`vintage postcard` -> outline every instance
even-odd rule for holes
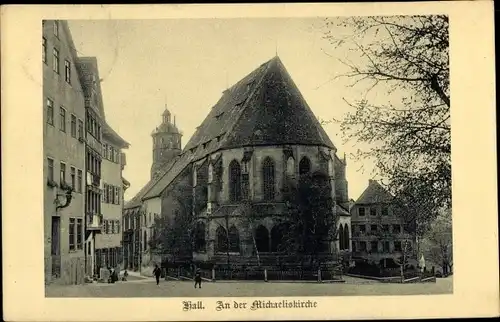
[[[489,1],[468,2],[325,4],[53,6],[2,6],[2,81],[4,181],[4,289],[7,320],[53,321],[122,320],[230,320],[412,318],[494,316],[499,314],[494,78],[493,5]]]

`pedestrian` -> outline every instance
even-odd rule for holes
[[[161,270],[156,263],[155,268],[153,271],[153,275],[154,275],[156,279],[156,283],[159,287],[159,283],[161,274]]]
[[[195,278],[195,282],[194,287],[195,287],[195,289],[198,284],[200,289],[201,289],[201,273],[199,269],[196,270]]]

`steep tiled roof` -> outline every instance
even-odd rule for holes
[[[177,160],[176,158],[168,163],[163,167],[162,168],[159,174],[159,175],[152,179],[144,186],[139,191],[135,196],[124,205],[124,209],[129,209],[137,207],[141,206],[141,202],[146,193],[150,191],[150,190],[159,180],[163,178],[163,174],[164,175],[169,172],[169,171]]]
[[[198,160],[218,150],[251,145],[273,145],[292,144],[319,145],[334,148],[332,143],[307,104],[277,55],[253,71],[230,88],[225,91],[220,99],[212,109],[186,145],[179,160],[170,171],[142,198],[146,199],[158,196],[181,172],[190,162]]]
[[[369,180],[369,184],[368,186],[361,195],[356,201],[355,204],[366,204],[385,203],[389,203],[393,200],[394,196],[390,193],[375,180]]]

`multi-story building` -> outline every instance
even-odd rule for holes
[[[44,20],[43,25],[42,47],[43,85],[43,103],[44,107],[43,130],[44,176],[44,246],[45,282],[57,281],[66,284],[83,283],[85,274],[84,241],[83,239],[85,219],[84,214],[85,186],[85,135],[84,131],[85,117],[85,109],[82,89],[75,64],[77,57],[71,34],[66,21]]]
[[[364,260],[385,267],[387,259],[398,259],[405,253],[408,255],[412,253],[415,240],[405,229],[405,223],[402,217],[397,215],[395,211],[395,207],[394,196],[375,180],[369,180],[369,185],[351,207],[352,244],[353,260]]]
[[[124,183],[122,173],[126,162],[125,155],[122,151],[122,149],[128,148],[128,143],[117,134],[108,124],[104,123],[103,131],[101,172],[102,176],[102,202],[101,209],[103,216],[103,228],[101,234],[96,235],[95,242],[96,266],[99,268],[116,267],[122,260],[121,242],[122,240],[122,219]]]
[[[125,159],[120,149],[128,147],[128,143],[121,138],[106,122],[97,61],[96,57],[82,57],[78,59],[77,66],[82,84],[85,100],[85,110],[86,130],[85,134],[86,146],[86,197],[85,201],[86,225],[86,235],[85,241],[86,257],[91,264],[87,267],[87,275],[99,274],[99,268],[107,267],[117,261],[118,257],[121,237],[120,232],[121,209],[123,205],[122,190],[122,171]]]
[[[133,267],[148,263],[148,225],[156,214],[174,219],[185,201],[179,193],[183,191],[195,200],[192,211],[197,219],[192,228],[196,237],[192,256],[195,260],[226,263],[228,255],[235,261],[251,262],[258,251],[262,260],[275,261],[284,242],[284,233],[290,220],[283,192],[288,181],[318,173],[327,178],[331,198],[335,201],[332,212],[343,232],[341,236],[330,236],[325,240],[323,253],[327,256],[350,249],[350,242],[339,242],[349,238],[350,222],[348,190],[345,173],[346,161],[337,156],[337,149],[319,123],[279,58],[275,57],[260,66],[224,92],[221,98],[211,110],[182,150],[175,149],[174,143],[165,147],[169,158],[159,166],[153,165],[151,179],[125,207],[124,216],[137,223],[142,230],[132,234],[134,239],[133,246],[140,251],[133,254]],[[248,217],[256,218],[250,226]]]

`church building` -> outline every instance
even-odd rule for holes
[[[253,262],[257,250],[261,258],[275,258],[283,241],[283,227],[286,227],[288,210],[284,197],[285,183],[307,173],[321,173],[328,177],[334,202],[332,212],[338,218],[337,226],[342,228],[342,236],[335,236],[329,243],[326,252],[350,251],[350,221],[348,188],[345,158],[338,158],[336,148],[320,124],[287,71],[280,58],[276,56],[263,64],[225,91],[182,150],[180,133],[167,107],[162,116],[162,123],[152,132],[153,146],[153,161],[150,181],[124,206],[124,246],[125,268],[138,270],[141,266],[154,264],[148,242],[154,233],[154,217],[161,216],[174,218],[183,204],[183,198],[179,198],[179,193],[189,193],[194,199],[192,210],[196,220],[193,224],[195,235],[193,260],[217,263],[226,261],[227,256],[238,262]]]

